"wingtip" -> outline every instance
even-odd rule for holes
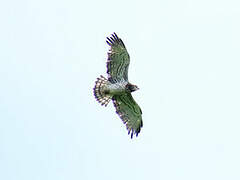
[[[118,44],[124,47],[125,49],[125,46],[123,42],[118,36],[116,33],[117,32],[113,32],[110,37],[106,37],[107,40],[106,41],[109,46],[117,45]]]

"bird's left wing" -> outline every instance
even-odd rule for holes
[[[107,38],[107,43],[111,48],[108,54],[107,69],[108,76],[108,80],[113,83],[118,82],[116,81],[121,81],[123,80],[128,81],[128,69],[130,61],[130,58],[126,48],[122,40],[114,33],[112,36]]]
[[[134,133],[137,137],[140,131],[142,126],[143,126],[142,117],[142,113],[141,109],[137,103],[136,103],[131,94],[131,93],[126,92],[126,93],[119,95],[117,95],[113,96],[113,102],[116,109],[116,113],[119,115],[123,122],[126,126],[129,134],[131,133],[131,137],[132,139]]]

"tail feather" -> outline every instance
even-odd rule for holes
[[[111,99],[111,96],[106,93],[106,88],[108,81],[106,78],[101,75],[99,79],[98,77],[95,83],[95,87],[93,88],[94,94],[95,97],[98,102],[102,105],[103,105],[107,106]]]

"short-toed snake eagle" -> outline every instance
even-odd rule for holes
[[[107,66],[107,71],[108,77],[107,79],[101,75],[100,78],[97,78],[94,89],[94,94],[97,101],[102,105],[108,106],[107,105],[111,99],[116,109],[116,112],[122,120],[124,124],[126,124],[127,129],[132,138],[134,134],[138,135],[143,125],[142,120],[142,112],[139,106],[132,97],[131,93],[139,89],[137,86],[129,83],[128,78],[128,69],[130,61],[130,57],[122,40],[118,37],[116,33],[113,33],[111,37],[108,37],[106,41],[110,48],[108,53]]]

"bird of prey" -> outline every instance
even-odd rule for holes
[[[129,83],[128,78],[128,69],[130,62],[130,58],[126,48],[122,40],[118,37],[116,33],[113,33],[111,37],[107,37],[106,43],[111,47],[108,53],[107,65],[107,69],[108,79],[101,75],[96,81],[93,89],[94,95],[97,101],[102,105],[107,106],[111,99],[116,109],[116,112],[122,120],[128,130],[128,134],[131,134],[131,139],[135,133],[137,137],[143,125],[142,120],[142,112],[139,106],[132,97],[131,93],[139,89],[136,85]]]

